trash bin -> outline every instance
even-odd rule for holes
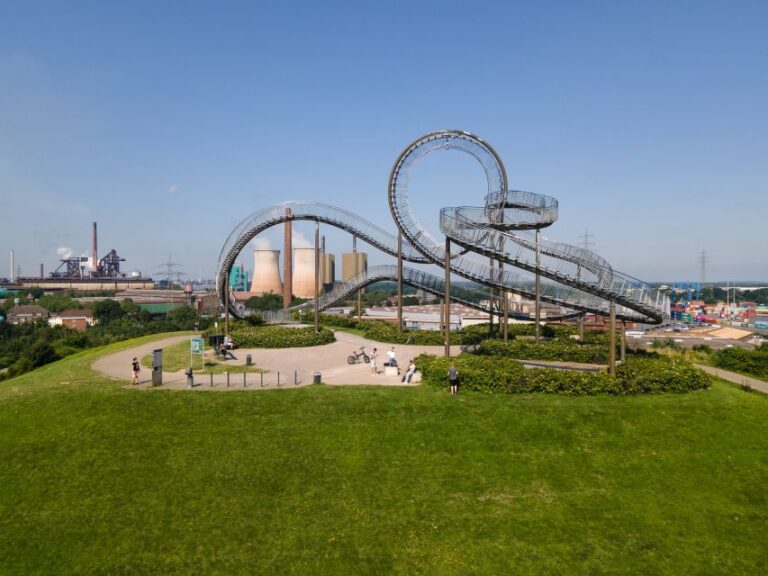
[[[185,374],[187,378],[187,387],[191,388],[194,387],[194,383],[193,370],[190,366],[189,368],[185,370]]]
[[[313,383],[316,384],[320,384],[321,382],[321,373],[319,372],[315,372],[313,375]]]
[[[247,366],[251,366],[253,365],[252,356],[251,354],[247,354],[246,357],[246,364]]]

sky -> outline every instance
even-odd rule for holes
[[[53,271],[62,255],[90,255],[92,222],[99,222],[99,256],[114,248],[126,260],[122,269],[157,277],[170,257],[190,278],[213,278],[223,244],[237,224],[257,210],[288,200],[317,201],[340,206],[395,233],[387,202],[388,172],[404,147],[423,133],[449,128],[470,131],[490,143],[504,160],[511,187],[557,197],[561,216],[542,236],[580,246],[585,241],[619,271],[649,281],[700,280],[702,251],[706,251],[706,280],[768,280],[768,105],[768,3],[763,1],[589,2],[448,2],[49,2],[0,0],[0,277],[10,275],[10,249],[23,276]],[[435,233],[441,206],[482,205],[486,185],[480,164],[461,152],[449,151],[425,158],[414,173],[410,190],[414,213]],[[351,237],[324,225],[328,252],[350,251]],[[280,230],[273,229],[258,240],[280,247]],[[394,259],[370,249],[369,264],[392,263]],[[313,238],[312,224],[297,224],[297,233]]]

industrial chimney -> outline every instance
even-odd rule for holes
[[[270,293],[279,294],[283,294],[283,284],[281,280],[279,269],[279,250],[263,249],[254,249],[254,261],[253,278],[250,289],[250,294],[259,296]]]
[[[93,221],[93,249],[92,274],[93,276],[97,275],[98,271],[97,245],[97,223]]]

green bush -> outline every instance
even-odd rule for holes
[[[312,327],[302,328],[296,328],[280,326],[251,326],[245,323],[237,323],[230,332],[231,336],[238,347],[247,348],[283,348],[316,346],[331,343],[335,341],[333,332],[322,327],[317,335]]]
[[[569,340],[556,340],[538,343],[528,340],[516,340],[508,342],[497,340],[484,340],[474,352],[479,355],[534,360],[545,360],[587,363],[607,363],[609,349],[605,345],[584,343],[568,339]]]
[[[672,392],[685,392],[709,387],[711,377],[680,356],[660,356],[656,357],[640,356],[631,356],[617,368],[617,378],[624,394]]]
[[[719,350],[711,356],[716,367],[735,371],[751,375],[758,378],[768,379],[768,344],[763,344],[759,347],[753,350],[735,347]]]
[[[458,370],[461,389],[487,393],[545,393],[575,396],[603,394],[618,395],[634,395],[643,393],[686,392],[707,387],[710,381],[707,375],[682,358],[645,356],[630,359],[621,365],[615,378],[604,371],[592,372],[571,370],[539,369],[526,369],[517,361],[509,357],[499,356],[491,358],[472,354],[464,354],[451,358],[421,355],[415,359],[416,366],[422,373],[423,382],[432,386],[447,387],[447,373],[449,365],[454,364]]]

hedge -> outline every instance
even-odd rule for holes
[[[712,359],[715,366],[725,369],[732,370],[754,376],[758,378],[768,379],[768,344],[763,344],[754,350],[734,347],[720,350],[712,354]]]
[[[251,326],[239,323],[229,332],[238,347],[249,348],[284,348],[317,346],[331,343],[335,341],[335,337],[332,331],[323,328],[316,334],[313,327],[301,328],[295,328],[280,326]]]
[[[647,357],[631,358],[621,365],[615,377],[604,371],[593,372],[547,369],[527,369],[514,359],[506,357],[486,357],[470,354],[463,354],[457,357],[449,358],[421,355],[415,359],[416,366],[421,371],[423,383],[439,387],[447,387],[447,369],[452,363],[458,368],[461,389],[487,393],[549,393],[574,396],[604,394],[619,395],[634,395],[643,393],[684,392],[708,387],[710,380],[707,375],[682,358],[658,357]]]
[[[546,360],[587,363],[607,363],[609,350],[607,346],[599,344],[582,343],[569,339],[567,340],[556,340],[538,343],[527,340],[516,340],[508,342],[497,340],[485,340],[476,348],[475,353],[479,355],[534,360]]]

